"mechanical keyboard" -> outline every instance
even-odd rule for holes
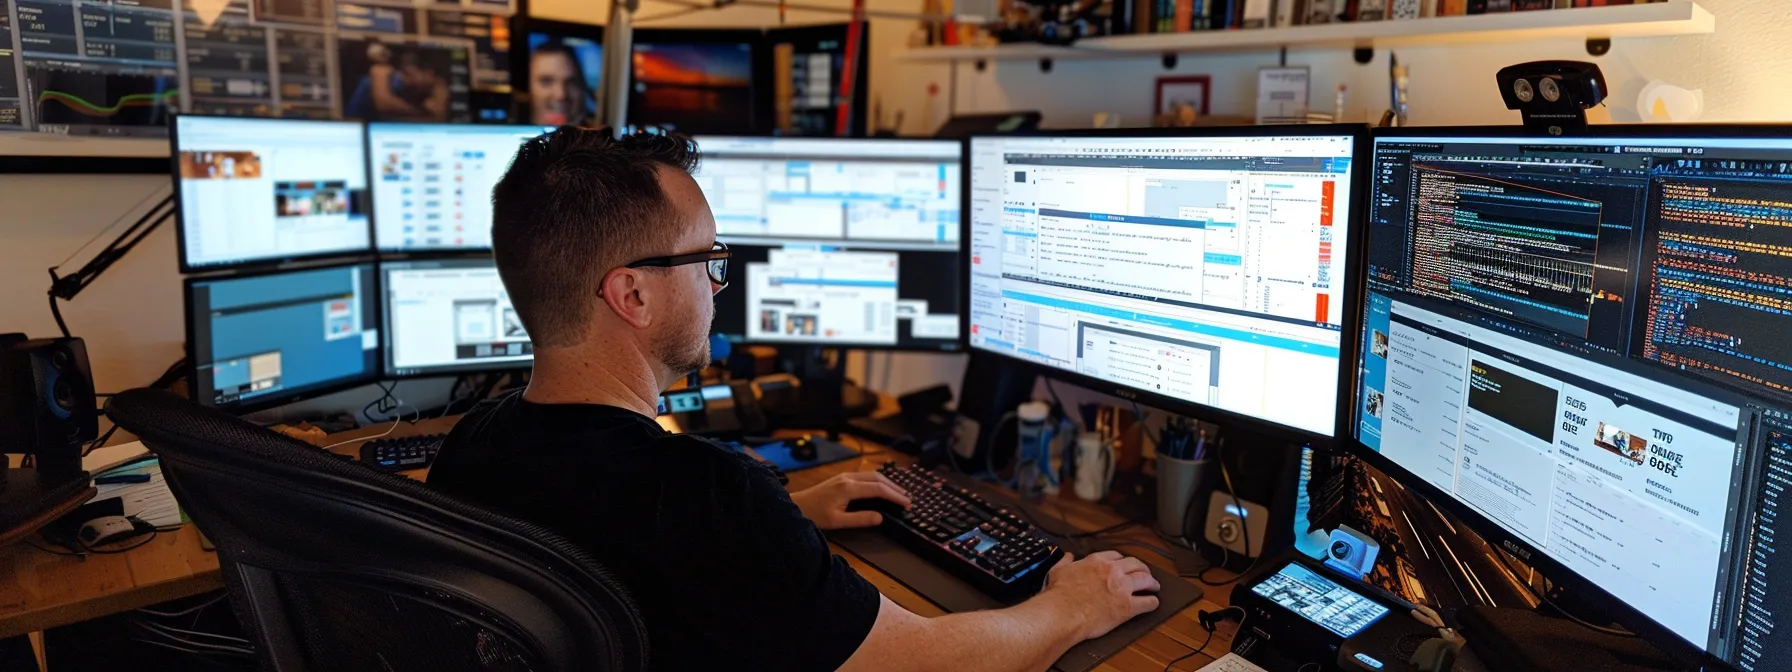
[[[885,515],[881,532],[980,590],[1002,601],[1015,602],[1031,596],[1043,588],[1046,575],[1063,554],[1058,544],[1016,513],[991,503],[975,493],[948,484],[944,479],[923,469],[885,464],[878,471],[908,493],[913,503],[908,511],[884,500],[856,500],[848,510],[876,510]]]
[[[377,469],[390,472],[426,468],[431,465],[447,434],[426,434],[407,437],[369,440],[361,446],[360,461]]]

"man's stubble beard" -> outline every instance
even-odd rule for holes
[[[711,360],[709,336],[711,326],[708,322],[713,321],[713,309],[708,320],[699,325],[699,320],[692,320],[690,325],[667,330],[673,333],[657,342],[655,355],[668,370],[681,377],[699,371],[708,366]]]

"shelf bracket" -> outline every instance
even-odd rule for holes
[[[1052,58],[1041,58],[1038,63],[1040,71],[1043,73],[1049,73],[1053,70],[1054,62]]]
[[[1374,61],[1374,46],[1359,46],[1354,49],[1353,54],[1353,58],[1356,63],[1360,65],[1366,65]]]
[[[1606,55],[1610,52],[1612,45],[1611,37],[1588,37],[1585,43],[1586,52],[1591,56],[1597,57]]]
[[[988,63],[987,59],[979,58],[973,62],[974,71],[981,72],[987,71]]]
[[[1165,70],[1173,70],[1177,65],[1179,61],[1179,55],[1173,52],[1163,53],[1161,57],[1161,63]]]

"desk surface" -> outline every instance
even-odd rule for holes
[[[216,554],[201,549],[198,533],[190,524],[175,532],[163,533],[145,545],[117,555],[89,555],[85,561],[19,544],[0,550],[0,639],[82,621],[222,588],[222,581]],[[1169,661],[1189,653],[1207,637],[1196,621],[1197,610],[1217,610],[1228,592],[1224,587],[1207,589],[1207,597],[1175,616],[1097,668],[1104,672],[1160,672]],[[887,460],[906,462],[908,457],[848,438],[846,442],[865,451],[864,457],[791,473],[791,490],[805,489],[840,473],[875,469]],[[864,561],[837,546],[833,549],[891,600],[922,616],[939,616],[945,612]],[[1082,529],[1096,529],[1123,522],[1110,511],[1067,496],[1047,503]],[[392,437],[445,432],[457,417],[397,426]],[[377,435],[388,430],[382,425],[330,436],[329,443]],[[1222,655],[1230,646],[1229,628],[1220,630],[1206,648],[1209,654]],[[1133,527],[1115,537],[1160,544],[1147,527]],[[1169,560],[1148,552],[1138,554],[1143,560],[1173,570]],[[1198,657],[1179,664],[1178,670],[1194,670],[1208,660]],[[333,448],[342,454],[358,454],[358,442]],[[426,469],[405,473],[420,480],[426,478]]]

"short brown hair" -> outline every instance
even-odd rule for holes
[[[581,342],[597,301],[598,283],[607,271],[640,258],[668,252],[654,247],[677,238],[666,225],[671,207],[659,182],[659,165],[694,172],[699,159],[696,145],[685,137],[638,133],[617,138],[609,129],[594,130],[567,126],[528,141],[520,149],[507,172],[494,189],[492,237],[496,266],[522,323],[537,347],[565,347]]]

